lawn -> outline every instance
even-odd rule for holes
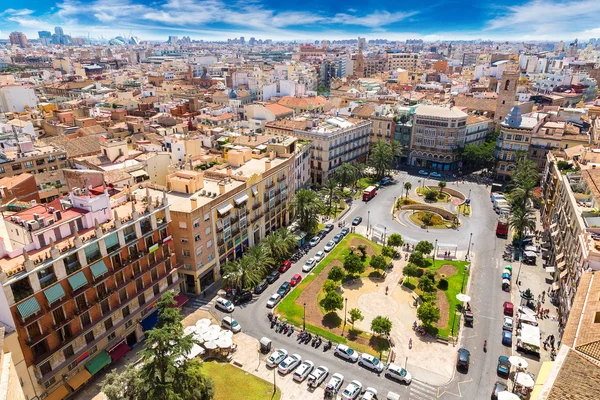
[[[358,238],[367,241],[363,236],[356,234],[348,234],[313,270],[310,274],[306,275],[299,285],[286,296],[277,307],[275,313],[279,315],[295,325],[301,327],[303,323],[304,310],[302,305],[297,303],[297,300],[303,291],[323,270],[327,265],[336,260],[343,261],[344,257],[350,253],[349,245],[352,239]],[[306,326],[307,330],[335,343],[339,343],[348,344],[348,339],[337,335],[329,330],[307,323]],[[377,356],[382,348],[376,339],[365,333],[357,335],[370,341],[371,346],[367,346],[356,342],[352,342],[352,347],[359,352],[365,352]],[[371,242],[372,249],[378,255],[381,251],[381,246]],[[368,267],[361,276],[367,276],[374,271]],[[368,265],[370,258],[366,257],[366,259],[362,262]],[[318,297],[315,301],[319,301]],[[356,337],[350,339],[356,339]]]
[[[202,367],[207,374],[213,379],[215,387],[215,393],[214,400],[228,400],[236,398],[242,398],[246,400],[280,400],[281,392],[279,389],[273,397],[273,384],[255,376],[247,373],[242,370],[227,363],[209,362],[205,362]]]
[[[431,225],[429,225],[429,228],[438,229],[448,229],[449,224],[451,227],[452,222],[444,219],[437,214],[433,213],[435,217],[432,217]],[[419,226],[424,225],[422,218],[425,213],[423,212],[415,212],[409,215],[410,220]]]
[[[442,191],[440,194],[439,189],[434,189],[426,187],[425,188],[421,187],[420,187],[416,189],[417,194],[418,194],[424,197],[427,190],[435,190],[438,192],[436,201],[439,202],[446,203],[444,202],[449,202],[451,198],[449,194]]]
[[[470,205],[467,205],[464,203],[458,206],[458,213],[459,213],[465,216],[470,216],[471,212],[471,208]]]

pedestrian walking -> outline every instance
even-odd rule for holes
[[[409,349],[412,349],[412,338],[409,338]]]

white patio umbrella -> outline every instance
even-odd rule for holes
[[[499,392],[497,396],[497,400],[520,400],[519,396],[511,392],[507,391],[501,391],[503,392]]]
[[[216,345],[220,348],[229,348],[232,346],[233,342],[232,343],[232,338],[225,336],[220,336],[215,342]]]
[[[202,339],[207,342],[215,340],[218,338],[220,332],[215,330],[208,330],[202,334]]]
[[[202,334],[195,333],[193,337],[196,340],[201,343],[205,342],[204,341],[203,336]]]
[[[517,374],[516,379],[516,383],[522,386],[527,388],[531,388],[534,387],[535,383],[533,379],[529,374],[522,372],[518,373]]]
[[[456,299],[459,301],[464,302],[469,302],[471,301],[471,297],[465,294],[461,293],[460,293],[456,295]]]
[[[219,338],[222,337],[227,337],[232,338],[234,334],[233,333],[232,331],[226,330],[222,330],[219,334]]]
[[[188,359],[192,359],[199,355],[201,355],[205,353],[205,351],[200,345],[194,344],[192,348],[188,354],[186,354],[186,356]]]
[[[510,362],[512,366],[524,369],[527,369],[528,365],[528,361],[523,358],[519,356],[510,356],[509,358],[509,362]]]
[[[189,326],[185,328],[184,329],[184,334],[186,335],[193,334],[198,332],[198,328],[194,325],[193,326]]]
[[[218,325],[210,325],[208,328],[208,330],[220,332],[221,331],[221,327]]]
[[[198,328],[205,328],[209,326],[210,326],[211,322],[210,319],[205,318],[197,321],[195,325]]]
[[[207,349],[212,350],[217,348],[217,346],[215,342],[213,341],[208,341],[204,343],[204,347]]]

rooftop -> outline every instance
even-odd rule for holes
[[[418,116],[428,117],[453,118],[466,118],[468,115],[459,108],[457,107],[446,107],[431,105],[421,105],[416,108],[415,114]]]

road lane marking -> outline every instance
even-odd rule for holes
[[[460,398],[462,398],[462,393],[460,387],[460,385],[464,383],[468,383],[473,381],[473,379],[468,379],[470,380],[462,381],[457,383],[458,394],[452,393],[454,392],[446,391],[446,390],[441,393],[439,393],[440,389],[438,389],[438,394],[437,398],[439,398],[445,394],[447,394]]]

